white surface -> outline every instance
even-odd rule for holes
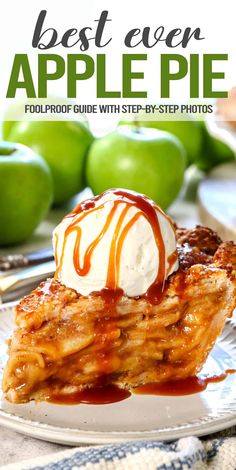
[[[204,179],[200,184],[198,190],[199,210],[202,223],[216,230],[223,240],[231,240],[236,241],[236,162],[221,165],[215,168],[211,173],[208,178]]]
[[[140,209],[132,204],[132,200],[122,198],[111,190],[106,192],[95,204],[94,208],[86,213],[86,217],[81,219],[81,214],[72,213],[70,217],[65,217],[54,231],[53,240],[55,256],[60,266],[58,274],[58,279],[69,288],[75,289],[79,293],[86,296],[95,291],[100,291],[106,287],[109,268],[111,246],[116,234],[118,243],[122,233],[130,222],[137,216],[139,217],[128,231],[122,246],[119,268],[117,275],[118,282],[114,288],[121,288],[127,296],[134,297],[144,294],[157,278],[160,260],[159,248],[156,242],[152,226]],[[166,278],[169,267],[168,258],[176,249],[175,233],[171,222],[151,199],[145,198],[148,205],[155,208],[156,219],[160,229],[165,248],[165,266]],[[85,275],[81,275],[76,271],[73,258],[75,247],[78,237],[80,233],[80,242],[78,252],[80,268],[84,266],[85,254],[93,242],[101,237],[91,256],[91,265],[89,270]],[[178,261],[171,268],[169,275],[178,269]],[[109,220],[109,216],[111,217],[109,225],[103,234],[104,228]],[[66,236],[68,229],[72,231]],[[120,229],[119,224],[122,219]]]
[[[107,405],[82,405],[65,406],[46,403],[14,405],[7,402],[2,398],[0,408],[0,423],[9,428],[33,437],[54,442],[72,445],[83,443],[107,443],[140,439],[150,439],[169,440],[190,435],[203,435],[226,428],[236,423],[236,397],[235,393],[236,381],[236,374],[231,374],[222,382],[209,384],[206,390],[198,394],[176,397],[144,395],[133,395],[128,399],[121,402]],[[235,367],[236,355],[236,321],[232,318],[227,324],[222,335],[207,361],[204,372],[213,375]],[[0,323],[0,333],[1,367],[3,367],[6,359],[6,346],[4,341],[11,333],[13,326],[13,315],[11,306],[2,306],[1,310]]]

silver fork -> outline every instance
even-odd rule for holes
[[[12,274],[4,276],[0,280],[0,303],[4,302],[6,297],[10,298],[14,297],[14,293],[25,288],[27,292],[27,287],[31,286],[35,283],[39,282],[53,275],[55,271],[55,264],[54,260],[49,262],[45,263],[28,268],[23,269]]]

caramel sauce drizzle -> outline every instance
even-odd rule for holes
[[[208,376],[209,377],[194,376],[183,379],[177,380],[171,380],[166,382],[158,383],[153,383],[142,385],[134,389],[133,393],[138,394],[146,395],[148,394],[152,395],[175,396],[180,396],[193,394],[202,392],[207,388],[208,384],[221,382],[226,379],[227,375],[232,372],[225,371],[218,375]]]
[[[200,376],[194,376],[183,379],[175,380],[159,383],[150,383],[137,387],[130,391],[123,389],[111,384],[104,383],[82,391],[69,394],[48,394],[47,401],[56,404],[74,405],[83,403],[92,405],[114,403],[129,398],[132,394],[145,395],[174,396],[182,396],[194,394],[202,392],[207,388],[209,384],[222,382],[230,374],[236,373],[236,369],[229,369],[217,375],[204,377]]]
[[[103,291],[107,290],[115,295],[115,291],[118,290],[121,254],[123,245],[126,237],[129,231],[139,217],[143,216],[150,224],[152,228],[159,256],[159,266],[156,278],[145,295],[148,301],[155,304],[160,302],[164,293],[165,279],[166,275],[165,262],[165,247],[158,218],[156,211],[160,212],[164,217],[171,221],[158,205],[154,205],[150,199],[144,196],[130,193],[124,190],[117,189],[109,191],[79,204],[66,218],[73,218],[72,222],[66,229],[59,264],[57,258],[57,239],[55,247],[57,268],[55,278],[57,279],[62,267],[67,239],[71,233],[76,232],[76,240],[73,255],[73,261],[76,272],[79,276],[83,276],[87,275],[91,267],[91,258],[94,251],[98,244],[109,228],[119,205],[125,203],[125,206],[120,215],[113,236],[110,249],[106,285]],[[77,224],[84,219],[90,214],[104,207],[104,203],[96,207],[96,204],[103,196],[109,192],[118,196],[113,205],[108,215],[105,223],[102,229],[98,235],[87,248],[84,255],[83,263],[81,263],[79,253],[80,253],[81,229]],[[133,206],[139,210],[122,229],[122,227],[125,217],[129,210]],[[177,258],[176,251],[168,259],[169,268],[167,268],[169,273]]]
[[[106,284],[106,288],[112,290],[116,290],[118,282],[117,280],[117,276],[119,271],[119,262],[116,255],[117,250],[117,246],[119,242],[119,235],[120,237],[124,231],[122,232],[121,232],[121,227],[127,213],[131,206],[127,205],[126,205],[121,214],[118,220],[116,228],[113,237],[111,245],[109,257],[108,268]]]
[[[72,226],[67,229],[68,233],[72,233],[73,229],[77,232],[77,236],[74,250],[73,257],[74,266],[76,271],[79,276],[83,276],[87,275],[91,267],[91,258],[94,250],[103,236],[107,231],[110,225],[117,208],[117,204],[114,205],[110,212],[108,216],[105,224],[103,228],[98,235],[94,240],[87,248],[85,252],[84,259],[84,263],[82,267],[80,264],[80,260],[79,256],[80,248],[81,232],[81,228],[76,226],[77,223],[86,217],[89,213],[84,213],[78,220],[76,219]],[[99,209],[97,208],[90,211],[90,213]]]
[[[98,244],[109,228],[120,203],[125,204],[119,216],[112,239],[110,248],[106,284],[105,288],[100,292],[93,293],[93,295],[101,295],[106,305],[106,317],[96,318],[95,331],[95,342],[97,342],[98,350],[96,354],[101,379],[105,379],[104,384],[98,384],[90,389],[66,395],[55,394],[48,397],[48,401],[59,404],[77,404],[81,403],[94,404],[100,404],[113,403],[128,398],[132,392],[117,387],[106,382],[107,375],[113,372],[111,368],[112,360],[111,342],[116,336],[117,331],[116,318],[116,302],[123,294],[122,290],[118,289],[121,257],[124,242],[131,228],[140,217],[144,217],[151,224],[159,256],[159,268],[156,278],[144,296],[152,303],[156,304],[160,302],[164,294],[166,272],[165,247],[156,210],[172,223],[163,211],[148,198],[127,192],[123,190],[113,190],[108,192],[114,193],[119,197],[115,201],[100,232],[85,250],[83,263],[80,259],[80,245],[82,233],[78,223],[92,213],[104,207],[104,204],[97,204],[104,194],[80,203],[66,218],[73,219],[66,229],[60,259],[58,259],[58,238],[56,234],[55,245],[55,258],[57,266],[55,277],[57,278],[62,267],[67,239],[71,233],[76,232],[76,240],[73,253],[73,261],[76,272],[80,276],[85,276],[91,268],[91,257]],[[228,375],[236,372],[234,369],[229,369],[220,374],[206,377],[197,376],[179,380],[147,384],[136,388],[131,391],[136,394],[169,395],[177,396],[202,392],[209,384],[223,381]],[[167,259],[168,266],[167,276],[178,257],[177,249]],[[132,218],[123,226],[124,220],[131,206],[139,209]],[[180,276],[179,291],[179,296],[184,288],[184,276]]]

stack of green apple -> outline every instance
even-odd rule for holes
[[[227,162],[235,159],[235,155],[232,149],[225,143],[219,139],[214,137],[208,132],[207,127],[204,121],[198,121],[191,117],[185,116],[184,121],[182,116],[175,113],[175,121],[170,115],[170,120],[166,120],[162,121],[158,120],[158,116],[154,115],[152,121],[149,120],[147,114],[140,117],[138,121],[139,126],[157,129],[166,131],[176,136],[183,145],[185,149],[187,157],[187,166],[194,164],[201,170],[208,171],[219,164]],[[121,125],[127,125],[132,126],[137,125],[136,119],[132,116],[129,116],[120,122]]]
[[[199,183],[204,176],[204,173],[208,172],[217,165],[235,160],[235,152],[226,143],[210,134],[204,121],[198,121],[191,117],[185,116],[183,121],[183,115],[175,115],[175,121],[171,115],[169,120],[159,121],[157,116],[154,115],[151,122],[148,114],[141,114],[137,123],[137,118],[133,116],[128,116],[120,122],[120,125],[139,126],[142,128],[151,128],[166,131],[178,138],[185,150],[186,154],[186,168],[191,166],[188,175],[185,195],[193,201],[196,197],[197,187]]]
[[[111,187],[121,187],[141,192],[150,196],[164,208],[168,207],[176,197],[182,185],[186,163],[186,157],[184,148],[180,141],[172,134],[154,129],[122,126],[112,133],[98,139],[94,139],[87,125],[73,121],[21,121],[5,123],[3,127],[3,138],[8,142],[2,143],[0,151],[0,183],[1,187],[0,198],[0,221],[1,225],[0,240],[1,246],[22,242],[27,239],[45,216],[51,205],[60,205],[88,185],[96,195]]]
[[[224,144],[209,136],[204,125],[189,119],[188,121],[137,121],[130,119],[120,124],[115,131],[98,139],[94,138],[87,125],[77,121],[43,121],[5,122],[3,128],[3,137],[6,142],[0,145],[0,226],[0,246],[20,243],[28,239],[46,215],[50,207],[62,204],[85,187],[90,186],[95,195],[110,188],[120,187],[137,191],[151,196],[164,210],[175,200],[182,186],[186,167],[193,162],[205,171],[222,161],[234,158],[233,152]]]

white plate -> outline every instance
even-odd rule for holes
[[[202,223],[216,231],[220,235],[223,240],[231,240],[236,241],[236,213],[235,209],[236,187],[236,161],[219,165],[213,169],[207,177],[200,184],[198,188],[199,215]]]
[[[208,384],[207,390],[194,395],[171,397],[172,396],[133,395],[128,399],[118,403],[105,405],[89,405],[67,406],[44,403],[35,404],[11,405],[1,397],[0,406],[0,424],[9,428],[27,435],[49,441],[72,445],[83,443],[108,443],[139,439],[146,440],[154,439],[163,440],[170,440],[189,435],[204,435],[227,428],[236,423],[236,374],[231,374],[222,382]],[[218,374],[224,370],[236,368],[236,319],[231,318],[226,325],[222,335],[207,361],[204,371],[213,374]],[[4,342],[9,336],[13,328],[13,304],[8,304],[0,307],[0,368],[4,366],[6,359],[6,346]]]

